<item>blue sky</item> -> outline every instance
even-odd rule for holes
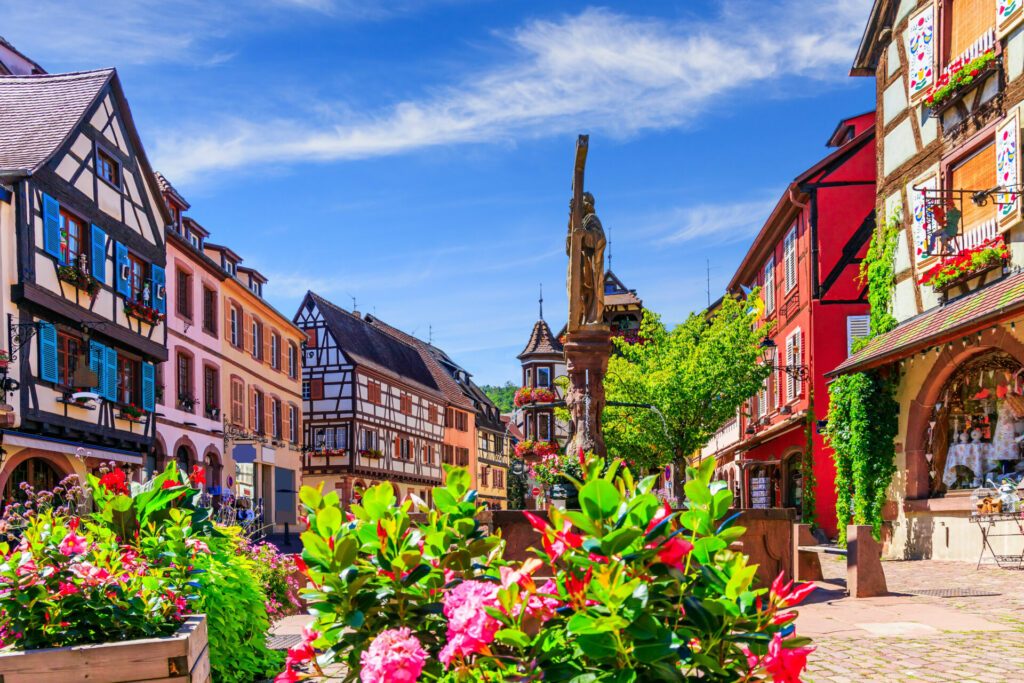
[[[717,297],[787,182],[826,154],[825,141],[840,118],[874,108],[874,80],[847,76],[870,0],[741,0],[607,3],[446,0],[269,0],[245,3],[156,0],[108,0],[102,3],[0,0],[4,36],[52,72],[117,66],[150,158],[192,203],[191,215],[270,279],[267,298],[290,316],[308,288],[350,309],[354,295],[360,308],[425,339],[429,335],[483,383],[519,378],[517,355],[537,317],[537,285],[545,284],[545,316],[556,329],[564,322],[564,241],[575,135],[591,133],[587,183],[612,242],[614,272],[673,324],[706,303],[705,264],[709,258],[712,296]]]

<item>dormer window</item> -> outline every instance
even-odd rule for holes
[[[225,271],[232,275],[236,275],[236,264],[232,261],[226,257],[223,257],[223,267]]]
[[[112,156],[101,149],[97,149],[96,154],[96,171],[98,176],[109,184],[120,189],[120,166]]]
[[[262,284],[255,280],[250,280],[250,284],[249,287],[252,292],[258,296],[262,298]]]
[[[200,237],[195,233],[189,230],[188,235],[188,240],[192,246],[198,249],[202,249],[202,241]]]

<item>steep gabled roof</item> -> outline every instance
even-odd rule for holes
[[[24,60],[33,67],[34,71],[40,74],[44,74],[48,72],[45,69],[35,61],[20,51],[12,44],[2,36],[0,36],[0,46],[5,48],[16,56]],[[0,63],[0,66],[9,66],[2,63]]]
[[[188,210],[191,206],[162,173],[156,171],[155,173],[156,178],[162,192],[173,197],[178,204],[184,209]]]
[[[430,351],[433,347],[419,339],[385,323],[375,316],[367,315],[364,319],[367,323],[402,342],[411,346],[417,351],[446,400],[449,404],[467,410],[473,410],[474,406],[465,394],[459,384],[441,364],[439,359]]]
[[[885,29],[891,29],[891,20],[897,4],[892,0],[874,0],[850,73],[851,76],[875,76],[875,70],[881,50],[886,46],[878,38]]]
[[[412,346],[372,325],[357,315],[346,311],[313,292],[307,292],[307,297],[317,305],[331,334],[340,348],[353,362],[383,374],[417,386],[440,398],[444,396],[429,369],[417,350]]]
[[[618,277],[609,269],[605,274],[604,285],[604,302],[606,306],[614,306],[631,305],[642,306],[642,302],[636,294],[636,290],[628,289]]]
[[[525,349],[516,357],[520,359],[536,355],[559,355],[563,354],[563,348],[561,343],[554,337],[549,326],[543,319],[539,319],[535,324],[528,342]]]
[[[31,175],[46,163],[73,133],[103,89],[115,73],[113,69],[50,75],[0,76],[0,175]]]

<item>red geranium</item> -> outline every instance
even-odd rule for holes
[[[120,468],[116,468],[111,471],[101,476],[99,481],[101,486],[112,493],[122,495],[128,495],[130,492],[127,483],[126,473]]]
[[[190,473],[189,479],[193,486],[200,486],[206,484],[206,479],[204,469],[194,464],[191,475]]]

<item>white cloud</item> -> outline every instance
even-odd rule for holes
[[[655,240],[659,243],[677,243],[700,239],[702,246],[712,246],[742,241],[757,233],[764,223],[775,204],[773,200],[757,200],[718,204],[702,204],[675,209],[651,221],[651,231],[661,233],[660,237]]]
[[[508,41],[513,55],[509,63],[492,67],[421,100],[407,100],[367,116],[321,114],[308,120],[231,117],[212,123],[205,119],[203,129],[157,134],[153,157],[168,175],[182,184],[202,173],[257,164],[344,160],[388,155],[437,145],[497,141],[591,129],[622,136],[644,130],[689,124],[724,97],[744,87],[765,86],[788,74],[823,79],[846,73],[868,9],[868,0],[837,0],[823,4],[786,0],[767,10],[761,2],[746,0],[727,4],[721,15],[708,21],[669,23],[592,9],[556,20],[534,20],[517,29]],[[344,103],[316,103],[319,112],[348,111]]]

